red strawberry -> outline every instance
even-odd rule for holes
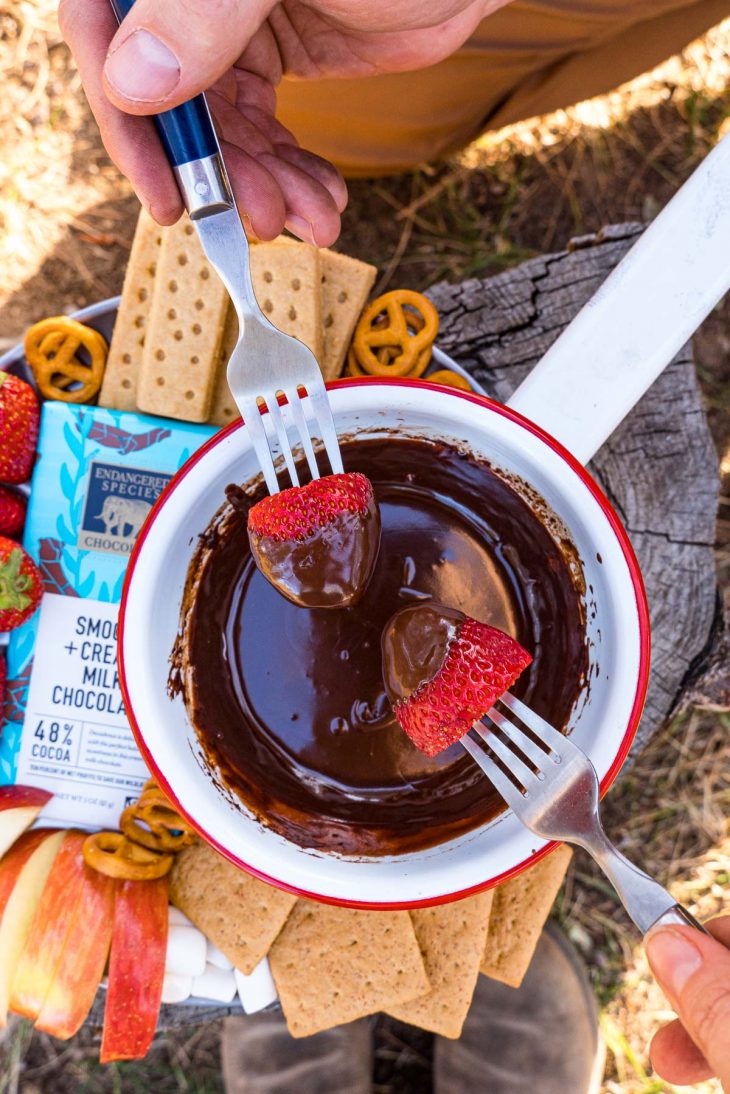
[[[287,598],[301,606],[331,608],[351,606],[360,598],[372,573],[377,555],[380,537],[380,517],[372,485],[362,473],[348,472],[324,477],[300,487],[289,488],[265,498],[253,506],[248,513],[248,533],[253,557],[262,574]]]
[[[31,386],[15,376],[0,370],[0,481],[16,484],[26,481],[30,477],[36,452],[39,424],[39,408],[36,396]]]
[[[17,492],[0,485],[0,534],[11,538],[19,536],[23,529],[25,520],[26,506],[25,498]]]
[[[12,630],[20,625],[35,612],[41,599],[43,588],[42,576],[36,565],[24,549],[16,543],[4,537],[0,537],[0,632]]]
[[[432,603],[412,605],[399,611],[386,626],[383,636],[384,679],[398,722],[417,747],[428,756],[434,756],[461,738],[493,705],[532,661],[531,655],[506,633],[457,612]]]

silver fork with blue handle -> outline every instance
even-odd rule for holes
[[[312,350],[296,339],[277,330],[258,306],[251,279],[248,242],[233,195],[205,97],[201,95],[155,117],[154,121],[188,212],[197,230],[205,254],[222,279],[236,310],[240,333],[227,367],[227,378],[234,399],[244,421],[270,494],[280,490],[276,462],[282,455],[293,486],[300,484],[288,435],[287,417],[299,437],[312,479],[320,477],[313,439],[320,437],[333,473],[344,471],[335,426],[321,371]],[[111,5],[120,23],[131,8],[135,0],[111,0]],[[282,412],[278,396],[284,395],[289,409]],[[264,406],[269,414],[260,414]]]
[[[604,831],[599,814],[599,781],[592,763],[581,749],[518,699],[505,692],[499,701],[514,717],[508,718],[495,707],[460,741],[525,827],[540,837],[575,843],[590,853],[612,883],[632,920],[643,934],[660,925],[689,925],[706,933],[701,924],[660,885],[628,860],[615,848]],[[518,719],[539,741],[539,745],[517,724]]]

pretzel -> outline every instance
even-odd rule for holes
[[[168,873],[174,861],[173,854],[158,854],[129,840],[120,832],[107,831],[92,834],[85,839],[82,850],[85,863],[91,868],[112,878],[126,880],[150,880],[160,878]]]
[[[430,351],[438,329],[438,314],[434,306],[421,294],[408,290],[395,290],[377,298],[365,309],[358,322],[353,339],[355,359],[365,374],[394,377],[419,376],[424,372],[430,358]],[[424,351],[428,351],[428,356],[424,361]]]
[[[450,369],[440,369],[428,375],[426,379],[431,382],[467,391],[472,392],[473,388],[467,379]]]
[[[195,842],[196,836],[194,829],[171,808],[152,804],[140,807],[140,802],[127,807],[123,812],[120,819],[120,828],[128,840],[155,851],[170,853],[174,853]]]
[[[27,331],[24,342],[25,356],[32,369],[39,390],[43,396],[70,403],[87,403],[96,395],[101,385],[108,351],[107,343],[97,331],[69,317],[59,316],[42,320],[34,325]],[[81,347],[87,350],[91,364],[85,364],[77,355]]]

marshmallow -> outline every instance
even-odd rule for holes
[[[245,1013],[251,1014],[263,1009],[278,999],[278,993],[272,977],[268,960],[264,957],[255,968],[251,974],[245,974],[236,969],[234,973],[239,996]]]
[[[234,998],[237,990],[235,977],[232,970],[225,970],[208,963],[204,972],[193,979],[192,990],[194,995],[201,998],[214,1000],[223,1003],[230,1003]]]
[[[192,977],[202,975],[206,965],[206,938],[197,928],[176,924],[170,924],[168,931],[168,936],[165,969],[166,973]]]
[[[233,969],[233,964],[209,938],[207,944],[206,959],[208,964],[211,964],[222,970],[229,970]]]
[[[193,985],[193,978],[189,976],[179,975],[171,973],[165,973],[163,980],[162,995],[162,1003],[171,1004],[180,1003],[188,999],[192,993]]]

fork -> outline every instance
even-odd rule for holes
[[[200,95],[153,118],[185,205],[206,254],[229,293],[237,315],[239,334],[226,370],[229,386],[249,435],[270,494],[280,490],[276,464],[279,455],[283,456],[293,487],[300,484],[289,438],[287,416],[297,431],[313,480],[320,476],[306,409],[310,409],[334,474],[344,471],[334,421],[321,371],[313,352],[299,340],[278,330],[261,311],[254,292],[250,269],[249,245],[233,194],[205,96]],[[109,0],[119,23],[133,6],[135,0]],[[282,395],[289,409],[283,412],[279,400]],[[299,394],[304,389],[308,403]]]
[[[592,856],[612,883],[632,920],[644,936],[652,927],[670,925],[689,925],[708,934],[703,926],[660,885],[622,855],[607,837],[599,816],[599,781],[593,764],[581,749],[523,703],[507,692],[498,700],[513,716],[512,721],[494,706],[460,741],[525,827],[542,838],[567,841],[583,848]],[[516,724],[516,718],[539,740],[539,744]]]

